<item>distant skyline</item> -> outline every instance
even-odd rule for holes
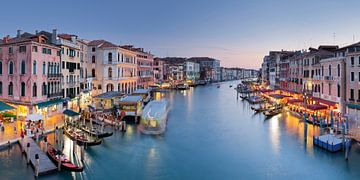
[[[3,1],[0,15],[3,19],[0,30],[1,37],[8,35],[15,36],[18,29],[28,32],[35,32],[35,30],[45,30],[50,31],[55,28],[61,33],[71,33],[85,39],[104,39],[121,45],[130,44],[141,47],[159,57],[179,57],[206,56],[221,59],[221,66],[228,67],[260,68],[263,57],[271,50],[289,50],[306,49],[311,46],[316,47],[322,44],[335,44],[342,46],[355,42],[360,41],[360,27],[357,23],[358,19],[357,13],[360,6],[360,1],[350,0],[346,1],[324,0],[311,1],[279,0],[275,1],[267,0],[227,0],[223,1],[207,0],[159,0],[117,1],[113,0],[91,1],[72,1],[66,0],[50,3],[51,1],[41,0],[37,1]]]

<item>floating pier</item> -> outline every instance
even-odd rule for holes
[[[19,143],[21,147],[27,158],[27,162],[31,164],[35,171],[35,174],[41,175],[48,174],[52,172],[56,172],[57,168],[49,158],[40,148],[38,144],[31,138],[24,138],[22,143],[20,140]],[[38,157],[35,157],[37,153]]]
[[[336,152],[342,150],[343,144],[343,139],[332,134],[325,134],[327,135],[316,136],[318,137],[313,137],[313,144],[326,150],[332,152]]]

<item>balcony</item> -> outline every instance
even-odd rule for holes
[[[120,64],[120,61],[105,61],[107,62],[103,62],[103,64],[108,65],[113,65]]]
[[[333,76],[324,76],[324,80],[329,81],[333,81],[334,80]]]
[[[48,98],[53,98],[62,97],[62,92],[57,92],[59,93],[52,93],[47,95]]]

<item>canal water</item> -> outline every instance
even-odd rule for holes
[[[234,81],[222,83],[220,89],[215,85],[204,86],[193,88],[187,91],[177,91],[166,94],[172,104],[172,108],[169,117],[167,131],[163,136],[148,136],[140,134],[136,127],[130,126],[125,134],[118,132],[104,141],[102,145],[88,148],[85,153],[85,171],[81,173],[75,173],[63,172],[41,177],[40,179],[159,179],[311,179],[360,179],[360,149],[357,144],[352,147],[349,160],[345,161],[343,152],[335,153],[329,153],[312,145],[312,136],[319,133],[319,129],[312,126],[308,126],[308,141],[304,144],[303,129],[303,123],[287,112],[266,120],[262,114],[254,114],[247,102],[236,99],[235,89],[228,87],[239,83]],[[1,150],[0,155],[0,179],[33,179],[33,170],[27,166],[17,145],[8,150]]]

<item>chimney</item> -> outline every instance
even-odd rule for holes
[[[56,43],[57,35],[57,29],[53,29],[51,40],[51,42],[55,44]]]
[[[38,30],[35,30],[35,35],[37,35],[39,33]]]
[[[22,32],[22,30],[17,30],[17,36],[15,37],[20,37]]]

